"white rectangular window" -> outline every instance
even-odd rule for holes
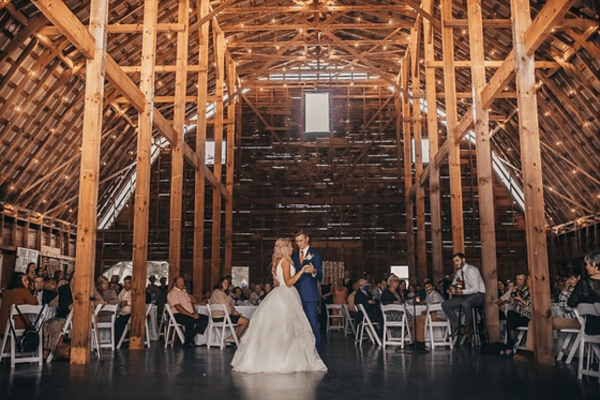
[[[430,162],[429,140],[428,138],[422,138],[421,145],[422,158],[422,162],[425,164]],[[411,139],[411,146],[412,162],[414,163],[416,159],[415,150],[415,138]]]
[[[215,145],[214,141],[209,141],[207,140],[205,144],[205,165],[214,165],[215,151]],[[227,145],[226,141],[222,141],[222,165],[226,164]]]
[[[409,267],[406,265],[402,266],[391,266],[391,273],[397,276],[401,279],[408,281],[409,277]]]
[[[304,128],[305,133],[330,132],[330,110],[329,93],[305,93],[304,102],[304,107],[305,111],[304,116]]]

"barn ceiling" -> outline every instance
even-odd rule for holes
[[[358,73],[372,78],[373,95],[385,98],[404,89],[399,82],[400,66],[411,40],[411,30],[420,18],[432,21],[436,34],[436,60],[442,60],[439,30],[439,1],[434,1],[433,13],[424,12],[418,0],[254,1],[226,0],[211,2],[213,20],[225,34],[225,44],[229,57],[236,62],[239,88],[252,92],[268,86],[298,85],[318,88],[324,80]],[[0,2],[0,201],[76,223],[78,183],[85,84],[85,57],[67,38],[54,28],[31,1],[12,1]],[[539,63],[537,71],[539,116],[541,136],[547,222],[551,227],[575,221],[600,212],[600,123],[600,42],[597,7],[593,1],[576,1],[565,17],[553,30],[536,53]],[[99,213],[105,210],[135,169],[137,112],[108,82],[105,92],[99,200]],[[120,33],[117,25],[141,24],[143,19],[143,0],[111,0],[109,22],[113,27],[108,36],[108,52],[135,82],[140,83],[141,36],[139,32]],[[491,122],[493,150],[519,186],[521,181],[517,104],[513,87],[510,83],[504,93],[492,103]],[[512,48],[509,1],[483,1],[484,41],[487,62],[503,61]],[[456,62],[469,60],[467,27],[460,24],[466,17],[466,0],[454,0],[453,5]],[[159,99],[174,94],[175,74],[158,71],[155,82],[156,106],[167,119],[172,119],[173,106]],[[176,56],[176,32],[162,31],[158,33],[157,65],[174,65]],[[457,71],[458,113],[463,116],[471,107],[470,68],[458,67]],[[198,65],[198,2],[190,0],[190,21],[189,65]],[[177,23],[178,2],[174,0],[160,1],[159,23]],[[89,1],[68,0],[64,2],[83,24],[88,24]],[[300,83],[284,82],[273,78],[292,73],[300,68],[316,74]],[[197,74],[189,73],[187,96],[194,96],[197,90]],[[191,101],[187,105],[186,118],[192,121],[199,110]],[[438,92],[444,93],[443,69],[436,68]],[[547,1],[531,0],[533,18]],[[214,94],[215,79],[213,67],[209,72],[209,94]],[[437,106],[442,114],[445,109],[445,99],[439,98]],[[418,63],[422,77],[426,67],[422,61]],[[488,68],[488,80],[493,74],[495,68]],[[342,84],[349,87],[353,83],[346,79]],[[214,63],[211,48],[209,66]],[[155,143],[161,143],[155,131]],[[285,136],[273,141],[286,141]]]

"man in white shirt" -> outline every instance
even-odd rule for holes
[[[451,325],[452,331],[451,336],[456,336],[459,332],[460,322],[458,318],[458,312],[462,309],[465,323],[460,332],[464,335],[471,334],[472,308],[481,308],[484,304],[484,295],[486,291],[484,283],[479,270],[474,266],[466,263],[466,256],[462,253],[456,253],[453,257],[453,261],[456,272],[450,290],[449,288],[450,299],[442,303],[442,307]]]
[[[132,296],[131,291],[131,287],[132,277],[128,276],[123,279],[123,288],[118,296],[119,300],[119,310],[118,315],[115,321],[115,344],[119,341],[130,318],[131,314]]]

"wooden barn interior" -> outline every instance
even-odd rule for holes
[[[468,261],[481,269],[487,288],[488,327],[497,332],[496,279],[513,279],[517,271],[530,271],[537,362],[551,363],[550,284],[568,265],[580,265],[586,253],[600,248],[600,100],[600,45],[598,3],[592,0],[213,0],[0,0],[0,285],[5,286],[15,268],[19,249],[37,249],[43,266],[75,272],[75,323],[72,363],[89,363],[89,293],[93,278],[118,261],[133,261],[134,291],[144,292],[147,261],[169,261],[169,275],[190,274],[197,297],[235,267],[248,267],[250,283],[268,280],[274,240],[305,228],[327,262],[342,262],[355,278],[366,272],[378,277],[396,265],[408,265],[411,276],[440,278],[453,273],[452,254],[464,251]],[[314,94],[327,94],[328,128],[308,132],[305,112]],[[139,295],[134,306],[130,348],[143,347],[143,299]]]

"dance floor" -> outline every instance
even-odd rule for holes
[[[7,362],[0,365],[0,399],[229,399],[404,399],[553,399],[600,399],[600,387],[596,379],[585,378],[581,381],[576,378],[576,360],[570,365],[559,364],[549,367],[540,367],[497,356],[483,355],[469,348],[439,349],[429,353],[406,351],[398,354],[393,347],[383,349],[366,343],[356,348],[351,337],[335,332],[325,338],[324,360],[330,369],[327,373],[299,373],[287,375],[249,375],[232,372],[229,364],[234,352],[233,347],[224,349],[199,347],[187,350],[180,347],[164,349],[161,342],[152,342],[152,347],[141,351],[130,352],[125,348],[106,355],[100,363],[95,357],[89,366],[75,366],[63,361],[55,361],[40,367],[28,364],[19,364],[12,370]]]

